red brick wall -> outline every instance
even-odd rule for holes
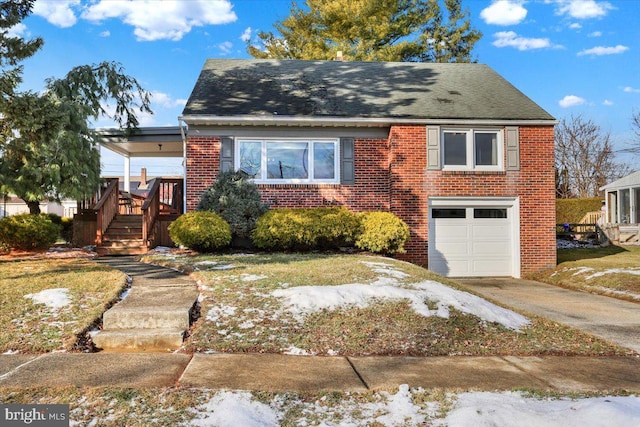
[[[391,211],[404,220],[411,228],[411,240],[406,247],[408,252],[400,257],[426,267],[428,251],[428,196],[520,197],[521,249],[521,271],[522,275],[555,266],[555,179],[553,167],[554,132],[552,126],[536,127],[520,127],[520,170],[504,172],[452,172],[427,170],[426,126],[392,126],[388,139],[355,139],[356,184],[352,186],[334,185],[259,185],[263,199],[273,207],[308,207],[332,205],[342,205],[356,212],[374,210]],[[195,210],[201,193],[212,183],[219,170],[220,138],[210,137],[189,137],[187,143],[187,211]]]
[[[520,205],[520,230],[521,274],[524,275],[547,268],[554,267],[556,262],[555,235],[555,175],[553,167],[554,155],[554,127],[519,127],[520,147],[520,170],[503,172],[479,172],[425,171],[425,190],[429,196],[464,197],[519,197]]]

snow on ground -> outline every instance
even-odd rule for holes
[[[562,272],[573,272],[572,276],[575,276],[583,274],[592,273],[585,277],[586,280],[590,280],[594,278],[601,277],[610,274],[621,274],[640,275],[640,267],[622,268],[616,268],[597,271],[593,268],[589,267],[574,267],[572,268],[565,268],[559,271]],[[559,273],[558,272],[554,272],[553,276]]]
[[[394,269],[392,265],[383,263],[365,263],[381,276],[371,284],[349,284],[333,286],[304,286],[275,290],[270,294],[284,300],[284,306],[296,319],[301,320],[307,314],[325,309],[336,310],[348,305],[364,308],[376,300],[387,299],[398,300],[405,299],[409,300],[412,308],[416,313],[427,317],[433,315],[445,318],[449,318],[449,308],[452,307],[464,313],[475,315],[488,322],[496,322],[511,330],[517,330],[529,324],[529,319],[510,310],[500,307],[472,294],[451,288],[438,282],[428,280],[418,283],[403,285],[397,279],[407,277],[406,273]],[[427,301],[437,305],[436,309],[429,309]]]
[[[600,246],[599,244],[588,241],[569,240],[565,239],[557,239],[556,241],[557,245],[557,249],[563,249],[586,248],[599,248]]]
[[[474,392],[448,396],[455,403],[445,418],[438,418],[440,403],[432,401],[423,402],[418,395],[423,389],[411,389],[406,385],[401,385],[395,394],[382,391],[374,394],[366,403],[358,400],[357,395],[349,394],[338,401],[329,401],[326,396],[315,401],[287,400],[282,396],[276,395],[271,401],[264,403],[255,400],[251,394],[246,392],[219,391],[208,402],[194,410],[195,418],[189,426],[278,426],[286,413],[294,407],[298,416],[294,421],[297,426],[319,425],[324,426],[340,425],[345,427],[366,426],[374,424],[391,427],[430,425],[446,427],[490,426],[497,427],[517,425],[523,427],[574,427],[625,426],[640,425],[640,398],[636,396],[624,397],[599,397],[579,399],[569,399],[531,398],[517,392],[492,393],[488,392]]]
[[[44,304],[49,308],[56,310],[70,304],[70,300],[68,294],[69,290],[66,288],[56,288],[52,289],[47,289],[34,294],[28,294],[23,297],[32,299],[34,303]]]
[[[512,392],[500,393],[475,392],[458,395],[457,401],[453,409],[442,422],[442,426],[453,427],[464,427],[472,425],[478,427],[500,426],[539,427],[575,427],[640,426],[640,397],[597,397],[573,400],[567,399],[556,400],[525,398],[521,394]]]

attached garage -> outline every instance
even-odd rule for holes
[[[448,198],[434,197],[429,199],[429,231],[428,264],[430,270],[449,277],[520,276],[519,227],[519,207],[517,198]]]

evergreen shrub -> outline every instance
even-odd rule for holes
[[[229,245],[231,241],[231,229],[228,223],[219,215],[213,212],[205,211],[197,211],[184,214],[177,218],[169,227],[169,236],[175,243],[200,252],[209,252]]]
[[[250,238],[259,217],[269,210],[268,205],[262,202],[260,193],[255,183],[248,179],[246,173],[230,171],[219,174],[215,181],[202,195],[197,207],[197,211],[210,211],[219,214],[231,227],[232,235],[242,238]]]
[[[355,243],[358,248],[372,252],[377,253],[391,254],[396,253],[405,253],[404,244],[409,240],[410,236],[409,228],[406,223],[392,213],[384,212],[365,212],[358,215],[361,224],[362,230]]]
[[[344,208],[336,207],[323,207],[319,208],[274,209],[269,211],[259,218],[257,226],[252,235],[254,246],[264,249],[297,250],[322,249],[336,249],[343,246],[353,246],[361,227],[357,215]]]
[[[63,226],[54,223],[47,214],[32,215],[26,214],[13,215],[5,217],[0,220],[0,245],[11,248],[24,250],[37,249],[45,249],[55,243]]]

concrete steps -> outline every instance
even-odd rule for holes
[[[98,349],[108,351],[172,351],[181,347],[185,333],[189,329],[192,312],[199,296],[196,285],[184,276],[180,278],[163,277],[175,273],[165,268],[138,263],[140,270],[132,275],[133,267],[130,263],[122,270],[133,276],[132,286],[126,297],[103,314],[103,329],[93,337],[93,342]]]

